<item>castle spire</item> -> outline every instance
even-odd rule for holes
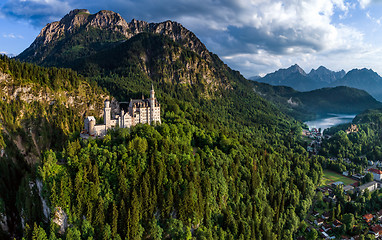
[[[155,97],[155,93],[154,88],[152,83],[152,87],[150,93],[150,99],[154,99]]]

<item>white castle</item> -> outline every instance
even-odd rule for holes
[[[143,95],[141,99],[131,99],[129,103],[123,102],[120,103],[120,114],[113,119],[112,120],[111,113],[110,101],[106,100],[104,103],[104,124],[96,125],[96,120],[94,116],[88,116],[84,121],[84,130],[81,136],[90,136],[101,137],[106,135],[108,129],[114,128],[117,126],[121,128],[129,128],[139,123],[145,124],[149,124],[156,122],[161,123],[160,110],[160,105],[155,96],[155,92],[152,85],[150,93],[150,99],[144,99]]]

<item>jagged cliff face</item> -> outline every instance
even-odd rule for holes
[[[166,36],[184,47],[197,53],[201,56],[205,58],[209,57],[207,50],[201,41],[191,32],[178,23],[170,21],[159,23],[149,23],[133,19],[130,23],[126,22],[118,13],[104,10],[94,14],[90,14],[88,10],[82,9],[77,9],[72,11],[59,21],[47,24],[42,30],[30,47],[21,53],[17,58],[23,61],[33,62],[44,65],[62,65],[66,61],[70,60],[69,55],[73,58],[86,56],[114,45],[114,43],[126,40],[140,33],[147,32]]]

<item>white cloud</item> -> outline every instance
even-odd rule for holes
[[[9,33],[7,34],[3,34],[3,37],[6,38],[19,39],[23,39],[24,37],[20,35],[17,35],[13,33]]]
[[[365,8],[373,1],[369,0],[359,0],[359,3],[362,9],[363,8],[364,9]]]
[[[63,16],[72,9],[68,1],[52,0],[9,0],[1,7],[0,11],[3,15],[18,18],[25,19],[29,20],[32,24],[42,26],[51,21],[56,20],[59,16]]]

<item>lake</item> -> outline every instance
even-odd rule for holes
[[[350,115],[344,114],[328,114],[326,117],[317,119],[315,120],[305,122],[309,127],[309,129],[316,128],[318,129],[321,128],[321,132],[322,131],[327,128],[333,127],[333,126],[345,123],[350,123],[356,115],[354,115],[348,114]]]

